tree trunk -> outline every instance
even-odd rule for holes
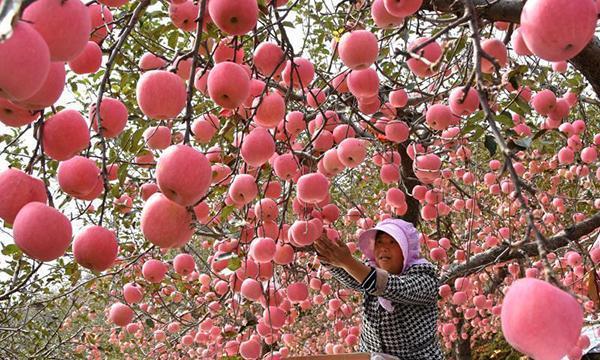
[[[471,350],[470,337],[465,340],[461,338],[458,339],[455,343],[455,347],[456,359],[459,360],[470,360],[471,358]]]

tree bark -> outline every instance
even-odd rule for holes
[[[398,146],[398,150],[401,160],[401,164],[400,164],[402,180],[406,188],[406,193],[411,194],[414,187],[420,185],[420,181],[417,179],[413,169],[413,160],[408,156],[406,146],[408,146],[408,141]],[[419,224],[420,218],[420,202],[410,195],[406,195],[407,211],[408,212],[399,218],[412,223],[415,227]]]
[[[470,338],[465,339],[459,338],[455,343],[455,347],[456,359],[459,360],[469,360],[472,358],[471,353],[471,349]]]
[[[576,56],[568,61],[588,80],[598,97],[600,97],[600,40],[594,36],[593,40]],[[491,3],[487,0],[474,0],[479,17],[485,19],[492,21],[502,21],[520,24],[520,15],[525,2],[518,0],[499,0]],[[460,2],[452,0],[426,0],[423,5],[422,9],[447,13],[453,13],[458,16],[462,16],[464,12],[464,8]]]

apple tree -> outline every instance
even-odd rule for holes
[[[448,357],[470,359],[478,343],[502,340],[520,353],[539,359],[580,358],[590,339],[581,335],[582,326],[598,322],[600,243],[594,244],[600,228],[600,44],[596,29],[600,4],[593,0],[176,0],[34,0],[3,0],[0,5],[0,212],[2,222],[0,277],[0,356],[8,358],[161,358],[277,359],[292,355],[354,352],[360,348],[361,296],[337,283],[317,259],[312,244],[317,238],[342,239],[358,258],[357,236],[385,218],[400,217],[418,226],[424,256],[438,266],[440,274],[438,335]]]

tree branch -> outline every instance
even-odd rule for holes
[[[102,226],[106,201],[107,195],[110,189],[109,186],[106,158],[106,144],[103,132],[101,114],[101,105],[104,91],[109,79],[116,57],[119,53],[127,38],[137,23],[139,17],[143,10],[150,4],[150,0],[142,0],[135,9],[127,25],[123,30],[123,32],[112,50],[106,65],[106,69],[98,90],[98,94],[96,102],[95,113],[102,152],[102,167],[101,172],[104,188],[98,225]]]
[[[474,0],[473,2],[479,17],[485,19],[492,21],[502,21],[520,24],[520,17],[524,2],[517,0],[499,0],[491,3],[487,0]],[[580,53],[569,61],[586,78],[593,88],[599,98],[600,96],[600,40],[595,37]],[[421,9],[446,13],[453,13],[460,17],[464,13],[464,9],[459,2],[452,0],[426,0]]]
[[[519,247],[521,252],[511,251],[509,244],[500,245],[470,258],[469,262],[452,266],[447,272],[441,276],[440,284],[449,283],[459,277],[463,277],[474,273],[490,265],[518,258],[525,254],[529,256],[535,256],[539,255],[537,243],[533,241]],[[548,250],[554,250],[566,246],[569,242],[574,241],[593,232],[600,227],[600,211],[591,217],[579,223],[565,229],[551,237],[546,239],[546,243]]]

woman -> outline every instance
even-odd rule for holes
[[[341,239],[334,242],[322,237],[315,242],[318,258],[343,285],[364,293],[363,310],[363,321],[360,339],[360,350],[365,352],[390,354],[402,360],[437,360],[443,358],[436,331],[438,312],[437,304],[438,278],[435,266],[420,257],[419,238],[417,231],[412,224],[400,219],[387,219],[377,224],[375,228],[363,232],[359,237],[358,246],[368,260],[368,266],[354,258]]]

